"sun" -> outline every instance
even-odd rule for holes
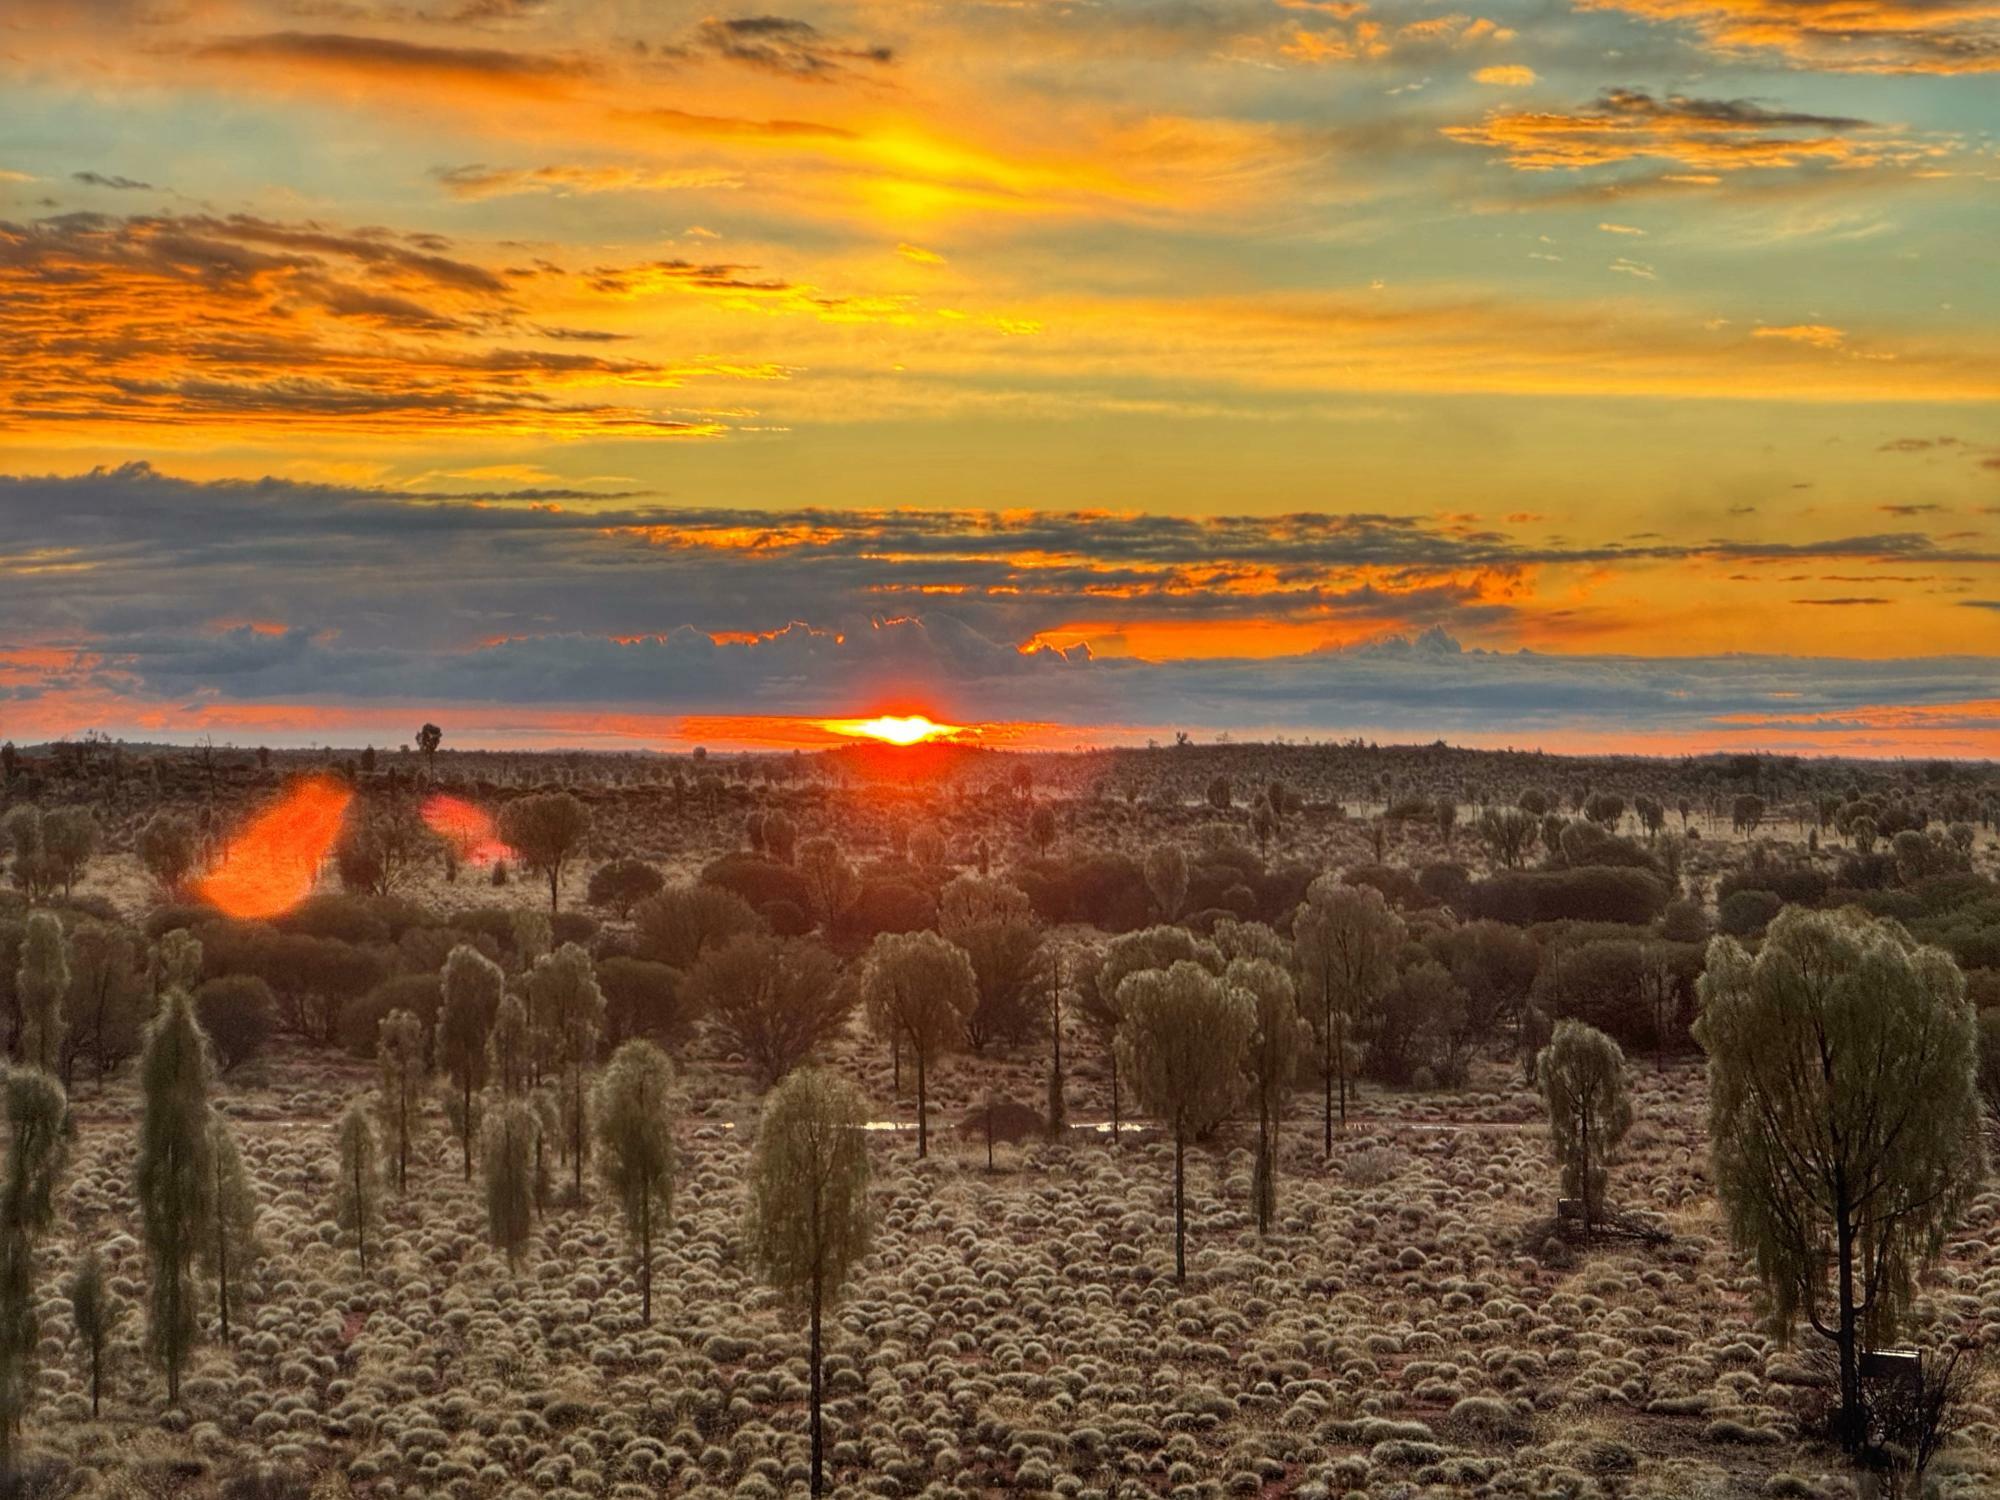
[[[822,721],[822,727],[833,733],[853,738],[871,739],[899,746],[910,746],[940,740],[954,739],[969,732],[964,726],[937,723],[924,714],[904,716],[885,715],[872,718]]]

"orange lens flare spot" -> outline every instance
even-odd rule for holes
[[[896,716],[888,715],[862,720],[854,719],[821,721],[821,727],[835,734],[853,738],[871,739],[900,746],[909,746],[933,741],[955,739],[970,732],[966,727],[937,723],[923,715]]]
[[[226,915],[247,920],[275,916],[299,904],[311,892],[321,865],[336,839],[353,791],[329,777],[315,777],[294,787],[280,802],[252,819],[228,845],[223,865],[197,884],[198,894]]]
[[[464,863],[487,864],[509,857],[511,850],[498,838],[496,823],[486,811],[463,799],[446,794],[436,794],[426,800],[420,809],[423,819],[433,832],[450,844]]]

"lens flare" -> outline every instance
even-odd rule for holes
[[[494,820],[486,811],[460,797],[436,793],[424,802],[420,812],[426,824],[455,850],[462,862],[481,865],[509,857],[512,851],[498,837]]]
[[[314,777],[293,787],[280,802],[253,818],[229,844],[223,866],[197,884],[197,894],[228,916],[249,919],[272,917],[292,908],[310,894],[321,865],[335,841],[353,792],[330,777]]]
[[[821,727],[833,733],[855,738],[871,739],[899,746],[910,746],[933,741],[955,739],[969,732],[965,726],[936,723],[923,714],[903,716],[887,715],[868,719],[822,720]]]

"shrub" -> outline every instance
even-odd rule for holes
[[[379,1025],[393,1010],[409,1010],[425,1028],[427,1040],[435,1024],[442,999],[438,974],[403,974],[385,980],[365,993],[346,1000],[339,1012],[338,1039],[342,1047],[355,1057],[372,1059],[376,1055]]]
[[[1785,904],[1775,892],[1762,889],[1742,889],[1733,893],[1721,902],[1718,909],[1718,924],[1721,931],[1732,936],[1749,937],[1760,935]]]
[[[680,1040],[694,1020],[691,1008],[683,1001],[681,976],[666,964],[633,957],[616,956],[599,961],[596,975],[607,1004],[606,1029],[607,1041],[614,1047],[631,1038],[644,1037],[665,1043]]]
[[[1601,921],[1635,925],[1651,923],[1664,909],[1668,895],[1664,881],[1649,871],[1635,868],[1586,866],[1571,869],[1503,872],[1475,884],[1470,894],[1471,915],[1524,925],[1563,920]]]
[[[277,1024],[276,1002],[269,985],[261,977],[240,974],[208,979],[197,990],[194,997],[196,1017],[208,1036],[221,1071],[228,1072],[261,1054]]]

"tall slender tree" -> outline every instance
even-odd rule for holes
[[[865,962],[861,981],[864,1007],[878,1034],[899,1038],[913,1056],[916,1069],[918,1117],[918,1158],[927,1156],[927,1072],[944,1049],[963,1041],[967,1022],[979,998],[974,968],[965,951],[936,932],[926,931],[877,936]]]
[[[472,1166],[472,1142],[478,1130],[477,1091],[485,1085],[488,1071],[487,1043],[504,996],[504,975],[500,967],[468,944],[452,948],[441,971],[441,1005],[436,1038],[437,1060],[449,1080],[456,1103],[451,1123],[461,1142],[464,1179],[470,1182]]]
[[[148,1349],[165,1368],[169,1406],[178,1405],[184,1364],[199,1335],[195,1264],[211,1234],[216,1211],[209,1098],[210,1064],[206,1039],[194,1017],[190,996],[181,983],[187,947],[173,949],[173,983],[149,1029],[140,1071],[142,1117],[135,1175],[143,1238],[151,1269],[148,1330]]]
[[[16,975],[16,998],[20,1013],[19,1051],[24,1065],[55,1075],[60,1071],[67,1022],[62,1012],[71,977],[67,943],[60,919],[50,911],[34,911],[27,917]]]
[[[382,1020],[378,1035],[378,1108],[398,1194],[406,1193],[409,1162],[420,1115],[425,1073],[425,1039],[423,1022],[410,1010],[397,1009]]]
[[[382,1215],[379,1150],[366,1106],[357,1098],[344,1113],[337,1136],[338,1166],[335,1201],[337,1227],[354,1234],[359,1264],[364,1276],[368,1270],[370,1236],[380,1228]]]
[[[1256,1002],[1248,991],[1221,980],[1200,965],[1183,959],[1164,970],[1143,970],[1128,976],[1119,987],[1119,1004],[1125,1020],[1117,1040],[1126,1071],[1143,1106],[1166,1122],[1174,1141],[1175,1280],[1185,1282],[1186,1199],[1185,1150],[1188,1141],[1220,1122],[1240,1099],[1249,1081],[1245,1071],[1256,1026]]]
[[[1986,1171],[1975,1082],[1975,1020],[1958,966],[1943,950],[1919,945],[1896,923],[1793,906],[1777,915],[1754,957],[1732,938],[1717,938],[1710,947],[1695,1035],[1709,1055],[1711,1157],[1715,1181],[1734,1240],[1751,1255],[1786,1330],[1801,1316],[1838,1351],[1841,1387],[1840,1436],[1852,1449],[1866,1438],[1859,1355],[1893,1338],[1914,1295],[1917,1273],[1940,1254],[1947,1234],[1979,1190]]]
[[[652,1314],[653,1248],[659,1226],[667,1222],[672,1207],[675,1161],[671,1111],[672,1067],[664,1053],[650,1041],[637,1039],[621,1044],[596,1082],[593,1103],[598,1143],[598,1171],[607,1191],[612,1195],[638,1255],[643,1324],[650,1325]]]
[[[1320,1047],[1323,1094],[1323,1152],[1331,1156],[1337,1088],[1339,1121],[1344,1129],[1349,1089],[1347,1046],[1350,1031],[1381,997],[1394,974],[1395,958],[1406,937],[1406,928],[1376,888],[1343,883],[1329,872],[1313,881],[1294,919],[1294,943],[1304,1009]]]
[[[1104,949],[1089,983],[1081,987],[1077,1005],[1087,1025],[1098,1035],[1106,1049],[1110,1075],[1111,1141],[1116,1145],[1120,1132],[1120,1053],[1116,1044],[1123,1020],[1118,995],[1125,977],[1144,970],[1164,969],[1179,961],[1193,961],[1213,974],[1220,974],[1226,964],[1220,948],[1177,925],[1161,925],[1117,936]]]
[[[528,1085],[528,1054],[532,1041],[525,1005],[517,994],[505,994],[497,1007],[494,1024],[486,1042],[486,1056],[492,1079],[504,1098],[516,1098],[524,1093]]]
[[[257,1234],[258,1208],[254,1187],[246,1170],[233,1133],[220,1113],[210,1111],[210,1156],[215,1208],[210,1232],[201,1249],[204,1268],[215,1278],[220,1340],[226,1347],[231,1341],[231,1317],[243,1304],[243,1277],[250,1263],[262,1252]]]
[[[531,1105],[522,1098],[509,1097],[497,1108],[485,1129],[483,1171],[489,1235],[495,1246],[506,1253],[510,1271],[518,1269],[520,1255],[532,1232],[536,1203],[535,1160],[541,1125]]]
[[[90,1388],[92,1419],[100,1415],[106,1350],[111,1337],[124,1316],[124,1305],[108,1285],[101,1256],[94,1247],[84,1252],[68,1288],[73,1319],[84,1353]]]
[[[594,1061],[606,1018],[606,1005],[588,952],[575,943],[567,943],[536,962],[528,983],[533,1011],[543,1020],[553,1060],[562,1073],[567,1142],[573,1168],[573,1191],[577,1204],[583,1203],[582,1168],[588,1145],[586,1073]]]
[[[809,1407],[811,1442],[811,1494],[824,1493],[822,1314],[836,1298],[868,1246],[866,1104],[852,1085],[821,1069],[809,1067],[793,1071],[767,1095],[751,1162],[746,1236],[751,1260],[789,1303],[806,1311],[809,1329]]]
[[[35,1282],[37,1247],[55,1220],[55,1191],[67,1161],[69,1136],[67,1097],[53,1076],[38,1068],[18,1068],[7,1074],[0,1090],[4,1095],[8,1153],[0,1188],[0,1483],[11,1484],[14,1477],[14,1454],[36,1385],[36,1355],[40,1333]]]
[[[1537,1076],[1549,1116],[1552,1147],[1560,1169],[1563,1193],[1581,1201],[1586,1232],[1602,1217],[1610,1164],[1634,1117],[1624,1081],[1624,1056],[1615,1042],[1598,1030],[1573,1019],[1557,1023],[1550,1041],[1538,1059]]]
[[[1288,971],[1268,958],[1240,957],[1229,962],[1223,982],[1252,996],[1255,1025],[1247,1066],[1258,1110],[1259,1132],[1252,1191],[1260,1234],[1268,1234],[1275,1211],[1278,1146],[1285,1101],[1310,1035],[1298,1009],[1295,988]]]

